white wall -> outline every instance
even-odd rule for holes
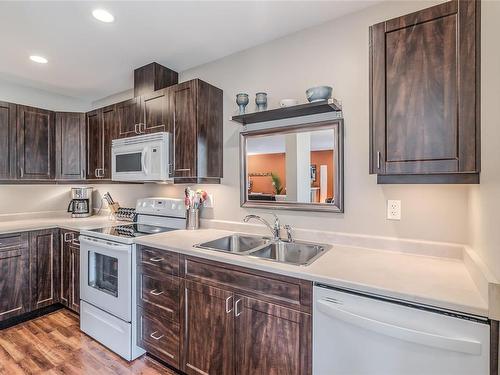
[[[269,108],[276,107],[281,98],[299,98],[305,102],[304,91],[315,84],[334,85],[334,95],[343,101],[345,120],[345,214],[290,212],[279,212],[284,222],[300,228],[316,228],[333,231],[466,243],[468,239],[468,214],[469,186],[457,185],[377,185],[375,176],[368,175],[368,25],[429,6],[436,2],[412,1],[391,1],[342,18],[181,73],[181,81],[199,77],[224,90],[224,177],[222,185],[206,185],[206,190],[215,194],[216,208],[205,211],[204,216],[218,219],[239,221],[250,211],[264,214],[269,211],[243,209],[239,207],[238,133],[242,126],[227,120],[236,112],[235,95],[239,92],[248,92],[252,96],[251,109],[255,92],[264,91],[269,92]],[[0,213],[37,210],[65,210],[69,186],[0,186]],[[182,196],[184,186],[134,185],[95,185],[101,192],[107,190],[124,205],[130,205],[138,196],[163,195]],[[399,223],[385,220],[386,199],[402,199],[402,219]],[[483,154],[483,162],[487,163],[488,155]],[[106,98],[93,104],[107,103]],[[489,35],[492,41],[498,33]],[[490,66],[494,69],[494,61]]]
[[[83,100],[67,96],[55,94],[47,91],[30,87],[24,86],[4,80],[0,80],[0,101],[5,101],[56,111],[64,111],[85,112],[90,109],[90,102]]]
[[[500,133],[499,114],[500,92],[500,51],[498,40],[500,33],[500,1],[483,1],[481,14],[482,18],[482,44],[481,49],[482,53],[481,66],[481,136],[482,168],[480,185],[472,187],[470,196],[469,213],[471,233],[471,245],[480,255],[499,280],[500,278],[500,231],[499,227],[500,219]]]
[[[42,212],[66,211],[70,198],[70,188],[73,186],[79,186],[77,183],[72,185],[0,185],[0,215],[19,213]],[[93,196],[95,208],[99,208],[101,199],[104,193],[109,191],[114,200],[118,201],[122,207],[135,207],[135,203],[138,198],[155,195],[151,184],[89,184],[89,186],[93,186],[95,190]]]
[[[251,210],[239,208],[238,133],[242,126],[228,120],[237,110],[235,95],[240,92],[250,93],[251,101],[247,108],[253,109],[255,92],[266,91],[269,97],[269,108],[276,107],[281,98],[298,98],[305,102],[305,90],[314,85],[333,85],[334,96],[342,100],[345,118],[345,214],[290,212],[280,212],[283,222],[302,228],[318,228],[323,230],[414,238],[465,243],[468,239],[467,217],[468,195],[469,186],[453,185],[377,185],[375,176],[368,175],[369,146],[368,139],[368,27],[372,24],[432,5],[434,3],[418,1],[391,1],[345,17],[245,51],[181,73],[181,81],[198,77],[224,89],[224,174],[223,185],[205,187],[216,196],[216,207],[209,215],[222,220],[239,220]],[[386,199],[402,199],[402,219],[399,223],[385,220]],[[268,211],[260,210],[263,215]]]

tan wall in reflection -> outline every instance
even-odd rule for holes
[[[274,153],[268,154],[249,155],[247,161],[249,174],[256,173],[275,173],[281,178],[282,185],[286,187],[285,153]],[[311,164],[315,164],[317,169],[317,179],[311,186],[319,187],[320,177],[320,165],[327,165],[328,177],[327,196],[332,198],[334,193],[333,178],[334,174],[333,150],[326,150],[322,151],[311,151]],[[250,178],[252,182],[252,187],[251,192],[269,194],[274,194],[271,176],[254,176]]]

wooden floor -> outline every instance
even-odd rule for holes
[[[151,375],[155,374],[176,375],[172,371],[164,367],[145,355],[131,363],[124,360],[80,331],[78,317],[67,310],[59,310],[48,315],[0,331],[0,374],[16,375],[21,374],[42,374],[46,375],[65,374],[90,374],[94,375],[109,374],[138,374]]]

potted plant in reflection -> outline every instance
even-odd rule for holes
[[[284,200],[284,197],[286,196],[281,195],[284,189],[283,185],[282,185],[280,177],[276,174],[275,173],[271,173],[272,184],[273,186],[275,197],[276,200]]]

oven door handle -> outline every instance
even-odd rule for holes
[[[130,245],[114,243],[104,240],[91,239],[91,238],[83,236],[80,236],[79,238],[81,246],[83,245],[96,246],[103,249],[107,249],[113,251],[121,252],[125,251],[129,252],[131,251],[131,247]]]

